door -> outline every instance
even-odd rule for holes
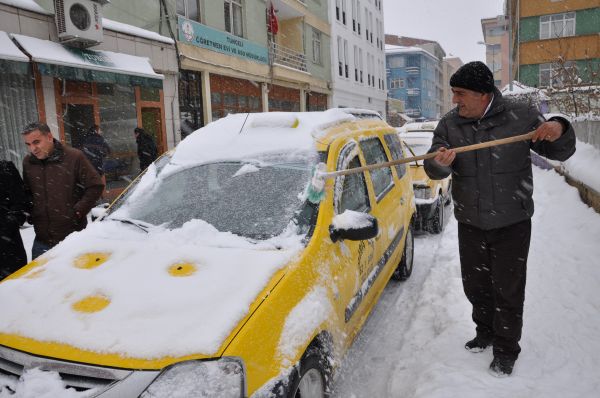
[[[362,286],[367,278],[369,270],[373,268],[375,250],[374,239],[358,241],[344,240],[336,242],[335,253],[336,267],[334,268],[338,299],[336,303],[339,318],[345,320],[346,330],[349,336],[353,336],[362,322],[359,309],[364,297]],[[334,214],[338,215],[347,210],[369,213],[371,212],[371,203],[364,173],[358,173],[337,177],[335,183]],[[359,156],[357,144],[353,140],[344,146],[340,152],[337,163],[337,170],[359,167],[363,165]]]
[[[162,123],[161,112],[160,108],[143,107],[141,110],[142,122],[142,126],[147,133],[152,136],[156,143],[158,150],[159,154],[164,152],[163,140]]]
[[[75,148],[81,148],[82,141],[84,136],[90,128],[95,124],[94,113],[94,107],[90,104],[66,104],[66,113],[63,119],[64,123],[65,142]]]

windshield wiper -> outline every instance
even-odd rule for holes
[[[148,233],[148,230],[149,226],[147,225],[143,225],[141,222],[128,219],[115,218],[109,217],[111,218],[106,218],[106,220],[111,220],[120,222],[135,226],[140,229],[147,233]]]

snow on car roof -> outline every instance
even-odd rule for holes
[[[438,121],[429,121],[425,122],[420,122],[408,123],[403,126],[403,131],[407,132],[420,131],[433,131],[437,127]]]
[[[355,117],[339,109],[332,109],[322,112],[278,112],[247,114],[236,114],[227,116],[200,129],[184,139],[178,146],[172,158],[171,163],[179,165],[193,163],[202,163],[224,159],[240,159],[247,158],[260,153],[274,152],[291,154],[301,152],[316,151],[315,142],[323,137],[327,128],[348,121],[355,120]]]

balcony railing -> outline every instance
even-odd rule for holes
[[[407,91],[407,95],[411,95],[412,96],[416,95],[420,95],[420,89],[418,88],[408,88]]]
[[[302,53],[296,51],[278,44],[272,41],[270,49],[270,58],[274,64],[278,64],[302,71],[307,72],[307,67],[306,56]]]

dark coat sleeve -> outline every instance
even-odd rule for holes
[[[538,141],[535,143],[531,142],[531,149],[542,156],[553,160],[564,161],[571,157],[575,152],[576,138],[574,130],[571,124],[567,119],[560,117],[553,117],[549,120],[558,121],[562,125],[564,130],[560,138],[552,142],[546,141]]]
[[[82,152],[81,151],[78,155],[76,171],[77,175],[77,183],[83,190],[83,194],[81,198],[74,206],[74,210],[83,216],[87,214],[95,205],[97,200],[101,197],[104,187],[104,185],[99,174]]]
[[[28,202],[23,181],[18,171],[12,162],[3,162],[5,176],[7,184],[8,192],[2,193],[7,195],[6,218],[3,222],[2,229],[7,231],[16,229],[24,223],[28,209]]]
[[[428,151],[428,153],[434,152],[443,147],[448,148],[450,147],[447,136],[448,132],[446,121],[442,119],[434,131],[431,148]],[[453,168],[441,166],[433,158],[424,160],[424,168],[427,175],[434,180],[440,180],[445,178],[451,174]]]

